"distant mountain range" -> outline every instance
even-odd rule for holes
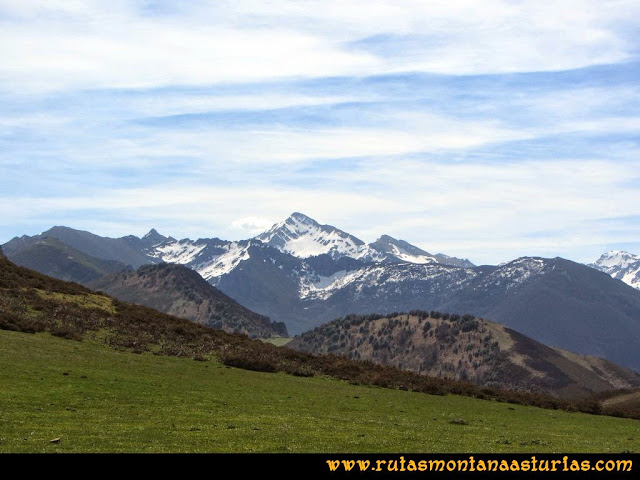
[[[498,266],[475,266],[465,259],[427,252],[404,241],[384,235],[370,245],[335,227],[323,225],[300,213],[295,213],[262,234],[248,240],[230,241],[213,238],[175,240],[152,230],[142,238],[133,236],[111,239],[64,227],[56,227],[38,236],[16,238],[4,245],[6,255],[18,263],[33,255],[20,255],[28,248],[51,237],[84,254],[82,264],[98,272],[105,269],[101,261],[113,261],[136,268],[143,264],[175,263],[184,265],[197,272],[212,285],[245,307],[278,322],[285,322],[290,334],[298,334],[347,314],[363,314],[415,310],[437,310],[458,313],[468,313],[497,321],[543,343],[581,353],[600,356],[640,371],[640,291],[594,268],[559,258],[523,257]],[[29,266],[45,273],[73,272],[74,268],[55,268],[41,260],[34,260]],[[72,263],[78,261],[77,257],[59,252],[58,256]]]
[[[88,232],[61,226],[56,226],[41,234],[31,237],[27,236],[17,237],[3,245],[4,253],[10,258],[16,255],[19,251],[32,246],[48,238],[55,238],[66,245],[91,257],[106,260],[112,260],[135,268],[148,263],[153,263],[152,258],[146,252],[160,239],[153,235],[154,229],[141,239],[134,236],[129,236],[117,239],[99,236]],[[165,236],[161,238],[168,240]]]
[[[397,240],[387,235],[382,236],[372,244],[367,244],[361,240],[330,225],[322,225],[303,214],[295,212],[284,221],[276,224],[268,231],[254,238],[298,258],[306,258],[324,255],[328,255],[335,260],[346,257],[366,262],[383,263],[393,263],[404,262],[420,264],[437,263],[468,267],[473,267],[472,263],[465,259],[460,259],[440,254],[430,254],[402,240]]]
[[[96,258],[77,249],[52,236],[36,236],[38,237],[22,238],[5,246],[9,252],[13,262],[19,265],[36,270],[47,275],[66,281],[74,281],[80,283],[86,283],[99,278],[104,275],[130,269],[132,268],[121,261]]]

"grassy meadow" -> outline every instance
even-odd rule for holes
[[[321,377],[298,377],[281,373],[264,373],[228,367],[214,360],[207,361],[118,351],[96,342],[61,339],[46,333],[30,334],[0,330],[0,452],[392,452],[640,452],[640,421],[636,420],[544,409],[450,395],[436,396],[407,391],[352,385],[343,381]]]

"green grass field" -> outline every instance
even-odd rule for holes
[[[283,346],[290,342],[293,339],[290,337],[272,337],[274,338],[269,338],[262,340],[268,343],[270,343],[277,346]]]
[[[325,378],[302,378],[279,373],[262,373],[230,368],[216,362],[120,352],[100,344],[62,339],[45,334],[28,334],[0,330],[0,452],[408,452],[640,452],[640,421],[549,410],[454,396],[431,396],[418,393],[359,386]]]

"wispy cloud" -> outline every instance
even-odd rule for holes
[[[293,77],[309,77],[419,71],[456,74],[559,70],[630,60],[637,47],[628,27],[640,14],[640,8],[635,1],[602,2],[583,0],[558,3],[491,1],[480,4],[471,1],[317,2],[190,2],[180,7],[156,10],[145,8],[146,2],[60,2],[47,0],[23,2],[5,0],[0,3],[2,18],[1,43],[4,47],[1,84],[6,88],[58,89],[72,87],[125,87],[182,84],[206,84]]]
[[[635,246],[639,254],[640,118],[638,1],[509,2],[436,1],[190,2],[0,0],[0,241],[25,233],[38,233],[56,222],[108,235],[141,234],[153,226],[172,236],[248,238],[296,209],[371,241],[384,232],[410,241],[424,248],[492,263],[527,254],[560,255],[584,261],[615,245]]]

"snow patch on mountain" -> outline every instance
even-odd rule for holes
[[[626,268],[635,263],[640,262],[640,256],[634,255],[624,251],[617,251],[613,250],[602,255],[595,263],[597,265],[603,268],[610,268],[614,267],[621,268]]]
[[[190,240],[186,239],[183,240],[156,246],[151,253],[152,256],[159,258],[163,261],[168,263],[187,264],[192,262],[195,258],[206,246],[206,244],[197,245]]]
[[[403,240],[398,240],[388,235],[383,235],[369,246],[381,253],[389,256],[391,260],[418,264],[439,263],[435,256]]]
[[[371,265],[349,272],[341,271],[327,277],[320,276],[301,278],[300,291],[300,299],[315,299],[326,300],[334,294],[348,287],[352,287],[355,292],[360,292],[364,289],[369,288],[378,290],[382,292],[389,289],[403,288],[409,282],[423,282],[429,284],[429,288],[438,289],[443,285],[452,285],[454,290],[462,287],[478,275],[474,270],[457,267],[442,265],[435,263],[421,265],[415,264],[383,264]]]
[[[325,299],[331,296],[337,290],[351,283],[361,276],[361,271],[357,270],[351,272],[341,271],[337,272],[330,276],[306,276],[301,277],[300,282],[299,295],[301,299],[315,298],[316,299]]]
[[[290,272],[299,282],[299,295],[301,299],[327,299],[336,292],[353,285],[356,290],[400,283],[410,280],[423,281],[442,275],[448,275],[452,268],[467,266],[441,261],[440,254],[433,255],[405,241],[384,235],[372,244],[367,244],[361,240],[330,225],[323,225],[300,213],[295,213],[266,232],[250,240],[230,242],[214,238],[193,240],[185,239],[178,241],[170,237],[164,242],[150,248],[149,255],[165,262],[183,264],[196,271],[213,285],[218,285],[222,277],[231,273],[244,261],[249,260],[249,247],[253,246],[265,252],[271,247],[276,249],[287,257],[291,256],[303,261],[297,269]],[[315,258],[313,262],[304,260],[325,254],[330,258],[319,262],[325,266],[351,258],[365,263],[367,267],[358,267],[347,263],[335,269],[320,267],[324,274],[314,270],[319,267]],[[447,257],[460,263],[469,261]],[[292,268],[279,264],[278,269]],[[164,238],[154,231],[152,236]],[[438,267],[446,267],[443,271]]]
[[[523,257],[500,266],[498,269],[486,276],[479,286],[479,288],[489,289],[494,286],[504,287],[508,290],[518,287],[530,278],[543,273],[548,264],[548,260],[540,258],[528,257]]]
[[[226,252],[213,258],[212,260],[201,265],[195,269],[201,276],[215,285],[217,282],[214,281],[223,275],[228,274],[238,266],[241,262],[249,259],[250,255],[248,251],[250,245],[245,242],[231,242],[226,248]]]
[[[435,257],[427,255],[413,255],[405,252],[401,250],[401,249],[394,245],[390,253],[394,256],[402,261],[410,263],[419,264],[437,263]]]

